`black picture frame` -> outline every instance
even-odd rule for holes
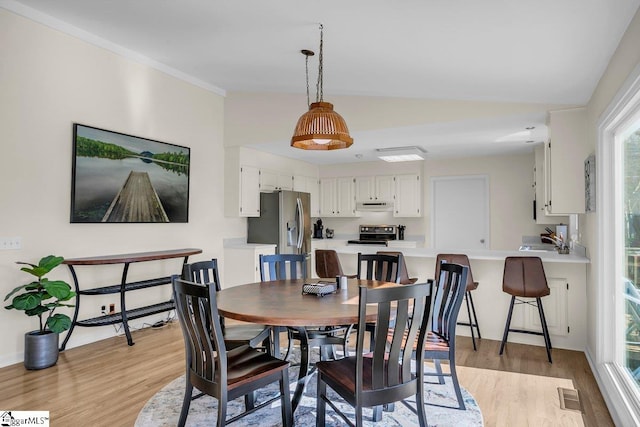
[[[191,151],[189,147],[159,141],[74,123],[73,128],[73,144],[70,223],[187,223],[189,210],[189,177]]]

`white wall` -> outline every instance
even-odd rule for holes
[[[0,9],[0,94],[0,140],[2,156],[0,171],[0,236],[21,236],[22,250],[0,251],[0,296],[30,279],[27,274],[19,271],[16,261],[37,262],[42,255],[57,254],[67,258],[188,247],[202,247],[203,255],[191,259],[222,258],[222,239],[244,233],[244,223],[237,219],[225,219],[223,215],[223,118],[224,98],[49,28]],[[186,146],[192,148],[189,224],[69,224],[72,147],[72,126],[74,122]],[[37,328],[37,320],[15,311],[0,309],[0,322],[3,326],[0,350],[0,366],[22,361],[23,334]],[[119,282],[120,266],[79,270],[81,284],[87,288],[103,283],[114,284]],[[135,265],[131,267],[132,278],[179,272],[180,260]],[[114,328],[105,326],[96,328],[76,328],[67,348],[113,335]],[[131,304],[142,304],[155,299],[166,300],[170,294],[169,286],[131,293]],[[119,301],[114,295],[107,297],[83,297],[81,317],[90,317],[99,314],[99,305]],[[67,267],[60,267],[50,277],[72,282]],[[147,318],[133,322],[134,326],[153,320]]]

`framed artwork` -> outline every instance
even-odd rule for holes
[[[595,154],[590,154],[592,155],[588,156],[584,163],[585,185],[585,212],[596,212],[596,185]]]
[[[80,124],[73,124],[73,146],[70,223],[166,223],[173,222],[184,223],[188,222],[190,148],[92,127]]]

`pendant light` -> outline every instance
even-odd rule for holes
[[[323,25],[320,23],[320,41],[318,81],[316,87],[316,102],[309,104],[309,85],[308,62],[309,56],[313,56],[315,52],[305,49],[300,52],[305,55],[308,111],[300,117],[295,128],[291,143],[292,147],[309,150],[330,150],[348,148],[353,144],[353,140],[350,136],[346,123],[340,114],[333,110],[333,104],[323,101]]]

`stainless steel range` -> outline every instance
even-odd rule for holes
[[[359,239],[357,240],[349,240],[348,244],[359,244],[386,245],[389,240],[396,240],[397,236],[397,226],[393,225],[361,225]]]

